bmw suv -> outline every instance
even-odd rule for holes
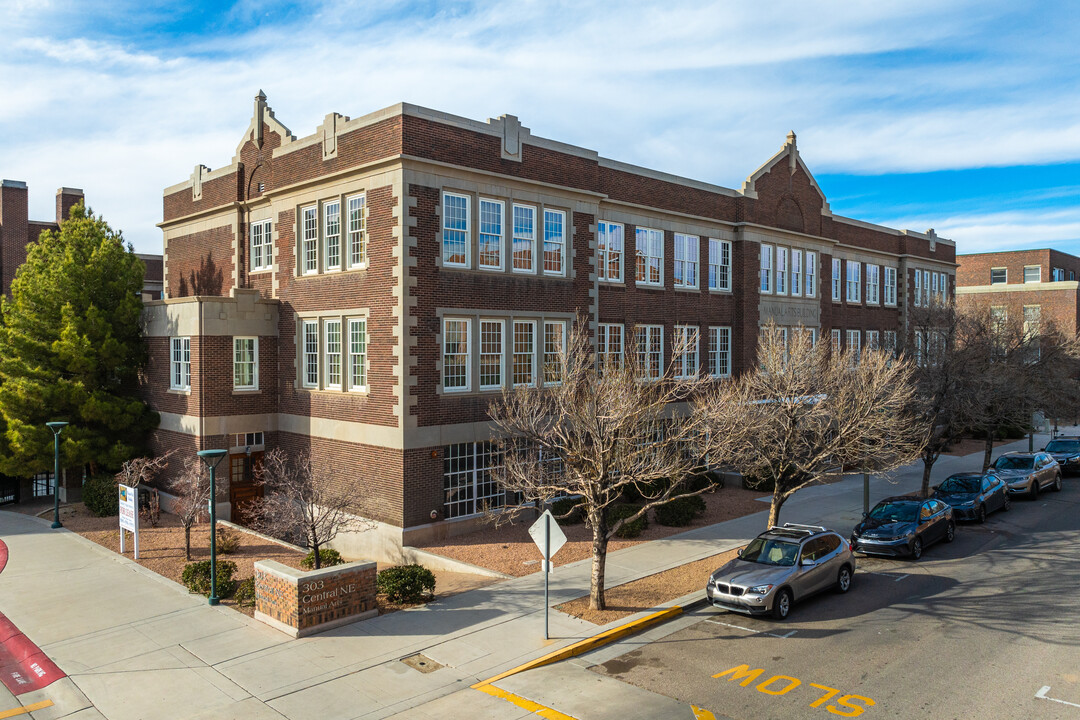
[[[712,574],[706,586],[706,594],[710,603],[725,610],[752,615],[771,615],[777,619],[786,619],[794,603],[824,590],[833,589],[845,594],[850,588],[856,563],[848,541],[838,534],[823,527],[786,523],[783,527],[774,526],[754,539],[732,560]]]

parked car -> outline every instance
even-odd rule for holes
[[[1012,503],[1005,481],[991,473],[961,473],[949,476],[946,480],[936,487],[932,497],[943,501],[953,509],[953,514],[955,519],[973,520],[978,523],[984,523],[989,512],[1000,510],[1008,511]]]
[[[1040,491],[1049,488],[1059,492],[1062,488],[1060,465],[1046,452],[1027,453],[1011,452],[999,456],[991,466],[992,472],[1006,482],[1010,494],[1015,495],[1025,494],[1031,499],[1037,498]]]
[[[777,619],[786,619],[794,603],[824,590],[833,589],[843,594],[849,590],[856,567],[856,562],[849,543],[840,535],[823,527],[786,523],[783,527],[774,526],[754,539],[740,552],[738,557],[712,573],[706,587],[707,598],[715,606],[729,611],[752,615],[770,614]]]
[[[1080,475],[1080,438],[1072,437],[1058,437],[1048,443],[1043,450],[1057,461],[1063,474]]]
[[[853,551],[868,554],[891,556],[908,556],[916,560],[920,559],[925,548],[940,540],[951,543],[955,537],[955,524],[952,508],[940,499],[925,499],[909,496],[889,497],[878,503],[853,530],[851,544]]]

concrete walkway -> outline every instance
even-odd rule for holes
[[[0,687],[0,719],[11,709],[50,699],[53,705],[28,717],[126,720],[140,718],[289,718],[293,720],[426,717],[515,718],[531,716],[527,710],[470,689],[470,685],[570,643],[596,634],[603,628],[551,611],[551,641],[543,641],[542,576],[538,574],[497,583],[414,609],[375,618],[297,641],[225,607],[209,608],[204,599],[69,531],[51,529],[46,521],[12,512],[0,512],[0,536],[9,547],[9,562],[0,577],[0,610],[69,675],[42,690],[15,698]],[[609,587],[734,548],[764,529],[766,503],[762,512],[612,553],[607,562]],[[782,520],[825,524],[846,534],[862,514],[862,476],[849,476],[834,484],[802,490],[783,508]],[[588,560],[557,568],[550,581],[552,606],[588,593],[590,568]],[[919,488],[922,466],[912,466],[887,479],[871,478],[871,501]],[[959,458],[943,456],[934,472],[935,483],[955,471],[980,469],[981,453]],[[424,674],[399,661],[420,652],[444,667]],[[994,451],[1028,449],[1026,439]],[[1036,436],[1036,448],[1044,446],[1047,436]]]

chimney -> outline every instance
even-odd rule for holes
[[[58,225],[69,218],[71,208],[76,204],[84,200],[84,194],[82,189],[62,187],[56,191],[56,221]]]
[[[3,179],[0,183],[0,293],[6,294],[10,293],[10,285],[16,270],[25,258],[25,249],[28,239],[28,188],[25,182]]]

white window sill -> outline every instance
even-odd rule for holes
[[[191,391],[190,387],[186,388],[178,388],[170,387],[167,392],[172,394],[183,395],[190,395]]]

